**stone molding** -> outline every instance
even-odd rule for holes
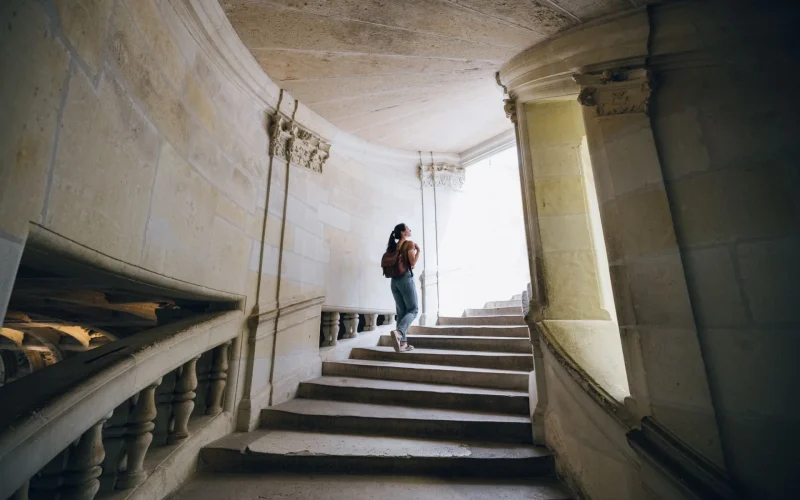
[[[515,147],[516,143],[515,131],[512,127],[510,129],[487,140],[463,152],[459,155],[460,159],[459,164],[463,167],[467,167],[483,160],[489,158],[495,154],[506,150]]]
[[[648,42],[650,35],[650,23],[646,9],[635,9],[621,14],[592,21],[554,38],[535,45],[519,54],[502,66],[499,73],[500,83],[508,89],[509,95],[523,102],[547,98],[557,98],[576,94],[579,90],[571,76],[576,73],[597,72],[613,67],[642,66],[648,55]]]
[[[652,88],[652,79],[650,71],[645,68],[636,68],[632,69],[611,69],[598,73],[574,75],[574,80],[582,88],[577,98],[580,104],[587,107],[594,107],[598,117],[637,113],[649,114],[649,100]]]
[[[419,164],[418,169],[419,176],[423,188],[427,188],[431,187],[438,188],[448,188],[457,191],[461,191],[465,182],[466,168],[447,163],[432,163],[427,165]]]
[[[331,144],[315,134],[301,127],[293,120],[286,117],[280,113],[276,113],[270,116],[269,130],[270,140],[269,153],[271,157],[277,157],[301,167],[307,168],[315,172],[322,173],[323,167],[329,156]]]

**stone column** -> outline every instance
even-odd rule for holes
[[[378,314],[376,313],[365,313],[365,322],[364,331],[373,331],[376,327]]]
[[[385,324],[391,324],[396,322],[396,317],[395,319],[396,314],[385,314]]]
[[[228,341],[213,349],[213,356],[211,369],[209,373],[209,384],[207,400],[206,415],[217,415],[223,411],[223,397],[228,377],[229,357],[229,349],[232,341]]]
[[[153,439],[152,432],[155,427],[154,420],[157,414],[154,398],[155,390],[161,382],[161,377],[139,392],[126,425],[125,442],[125,450],[127,457],[126,469],[120,473],[116,485],[116,489],[128,489],[136,487],[146,479],[147,474],[143,466],[145,456]]]
[[[720,467],[724,467],[718,431],[680,252],[677,241],[668,196],[648,114],[652,85],[651,74],[646,68],[613,70],[575,76],[581,89],[578,99],[583,106],[590,153],[596,177],[601,216],[608,254],[609,267],[631,394],[625,405],[638,418],[651,414],[680,438]]]
[[[345,332],[343,338],[354,338],[358,337],[357,327],[358,327],[358,313],[342,313],[342,320],[344,324]]]
[[[338,340],[339,324],[340,314],[337,312],[322,312],[322,328],[325,339],[322,344],[324,346],[333,346],[337,344]]]

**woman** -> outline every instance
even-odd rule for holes
[[[413,346],[409,345],[407,339],[407,329],[418,314],[418,308],[417,295],[414,283],[412,270],[415,266],[421,251],[418,245],[409,239],[411,235],[411,229],[404,223],[396,225],[390,236],[387,247],[387,252],[393,252],[399,249],[401,253],[401,258],[406,261],[408,272],[403,276],[391,279],[391,290],[396,304],[397,320],[397,329],[391,332],[391,338],[396,352],[405,352],[413,350]]]

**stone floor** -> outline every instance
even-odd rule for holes
[[[292,500],[299,499],[352,500],[370,499],[387,500],[565,500],[572,498],[566,490],[553,479],[512,479],[508,480],[492,479],[442,478],[407,476],[306,475],[281,474],[277,475],[216,474],[197,477],[178,492],[171,500]]]

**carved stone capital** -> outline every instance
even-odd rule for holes
[[[445,163],[434,163],[426,165],[419,164],[418,169],[419,175],[423,188],[429,187],[448,188],[458,191],[462,190],[465,180],[466,171],[464,167],[457,166]]]
[[[652,79],[650,71],[644,68],[636,68],[634,69],[614,69],[601,72],[575,75],[574,80],[581,88],[578,100],[581,105],[595,108],[597,117],[636,113],[649,114],[649,100],[652,88]]]
[[[517,122],[516,98],[509,98],[504,100],[504,110],[506,114],[507,118],[509,118],[516,126]]]
[[[281,158],[290,163],[321,173],[324,165],[328,158],[331,145],[318,136],[309,131],[302,128],[292,120],[279,113],[275,113],[270,119],[270,143],[269,152],[270,156]]]

